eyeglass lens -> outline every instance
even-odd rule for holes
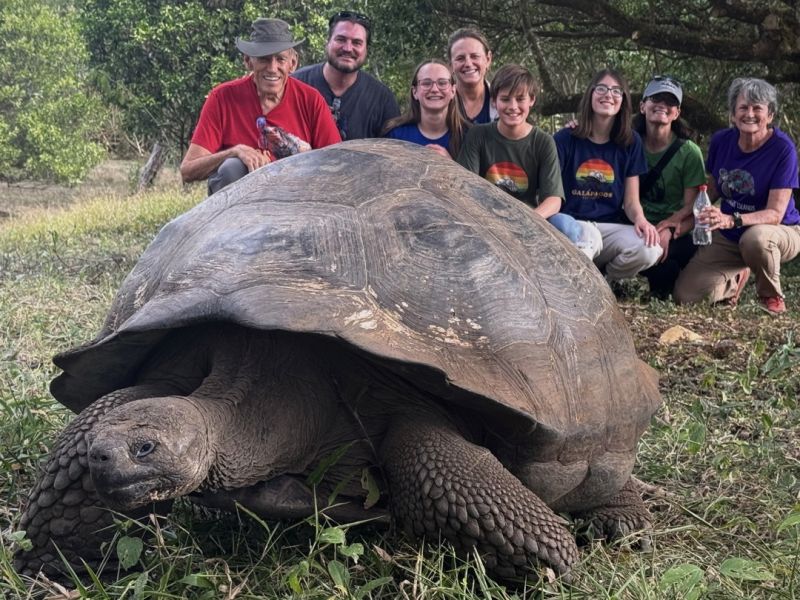
[[[448,89],[452,84],[451,80],[443,78],[435,80],[429,79],[424,79],[417,82],[419,86],[424,89],[431,89],[434,84],[440,89]]]
[[[610,91],[614,97],[620,97],[623,95],[623,91],[621,87],[615,86],[608,86],[603,84],[599,84],[594,87],[594,92],[599,95],[605,95]]]

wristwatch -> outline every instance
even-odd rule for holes
[[[733,216],[733,223],[734,228],[740,228],[743,226],[742,217],[740,213],[738,212],[734,212],[732,216]]]

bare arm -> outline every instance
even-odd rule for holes
[[[683,204],[681,208],[665,219],[658,223],[656,227],[659,232],[669,229],[674,229],[674,239],[693,228],[693,207],[698,191],[697,187],[689,187],[684,189],[683,200]]]
[[[646,220],[639,198],[639,176],[633,176],[625,178],[625,183],[623,205],[623,209],[627,217],[633,224],[637,234],[644,239],[646,246],[653,246],[659,244],[659,235],[655,227]]]
[[[537,214],[546,219],[556,214],[560,211],[562,204],[562,199],[557,196],[549,196],[544,198],[534,210]]]
[[[743,227],[761,224],[779,225],[782,220],[792,194],[792,189],[770,189],[766,208],[755,212],[741,214]],[[732,215],[723,214],[718,206],[712,206],[705,209],[700,217],[700,221],[708,224],[711,230],[720,229],[734,229],[734,220]]]
[[[218,168],[227,158],[238,157],[247,166],[248,171],[252,171],[270,162],[269,156],[266,152],[241,144],[213,153],[198,144],[191,143],[180,165],[180,172],[184,182],[198,181],[206,178]]]

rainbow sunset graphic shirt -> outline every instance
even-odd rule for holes
[[[523,169],[518,165],[511,162],[498,162],[488,168],[484,177],[489,181],[513,195],[518,195],[523,194],[528,190],[529,184],[527,175]]]
[[[507,139],[499,132],[497,122],[472,126],[468,131],[456,161],[468,170],[479,175],[519,200],[534,207],[538,205],[541,199],[553,196],[563,199],[564,195],[561,180],[561,175],[556,147],[552,137],[537,128],[533,128],[528,135],[519,139]]]
[[[578,219],[602,222],[625,222],[622,208],[626,178],[641,175],[647,172],[647,164],[640,137],[635,132],[633,142],[627,148],[612,142],[597,144],[588,139],[574,137],[571,129],[563,129],[554,136],[561,166],[562,179],[566,197],[565,204],[562,211]]]

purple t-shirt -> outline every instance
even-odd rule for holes
[[[789,189],[798,187],[798,162],[796,148],[790,137],[776,127],[768,141],[754,152],[744,152],[738,147],[739,131],[735,127],[716,132],[711,139],[705,168],[714,178],[721,200],[721,211],[725,214],[757,212],[766,208],[770,189]],[[781,222],[784,226],[800,224],[800,215],[792,195]],[[738,242],[746,227],[719,231],[728,239]]]

